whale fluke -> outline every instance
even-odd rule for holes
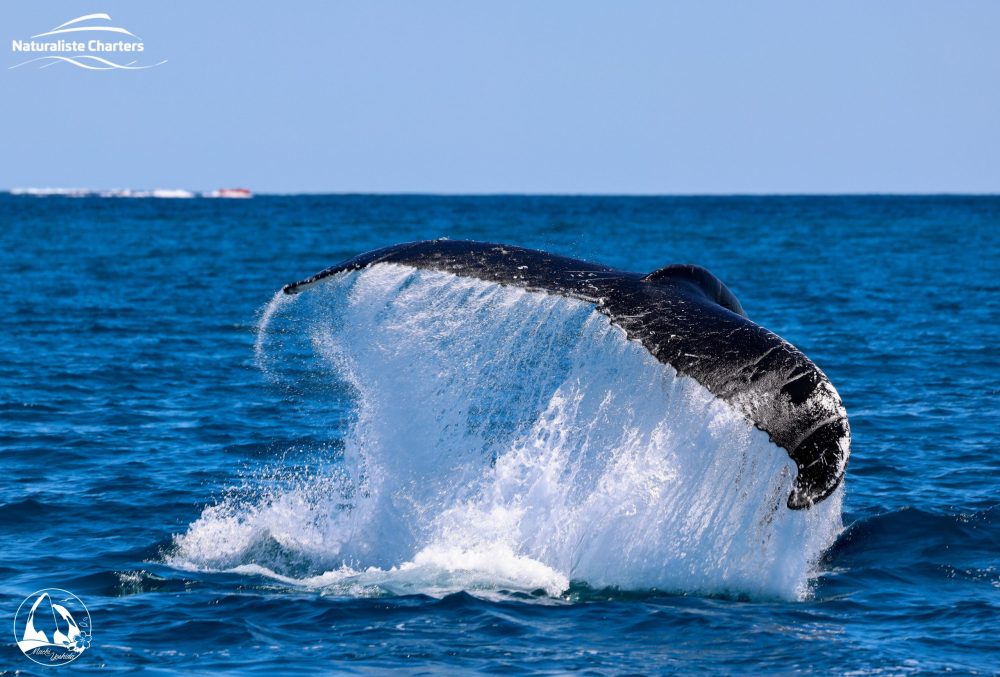
[[[286,294],[299,294],[327,277],[380,264],[397,264],[438,271],[582,300],[590,303],[662,363],[691,378],[739,411],[748,422],[767,433],[772,442],[784,449],[797,466],[798,473],[786,503],[791,510],[808,508],[832,494],[843,479],[850,451],[850,428],[842,400],[824,373],[800,351],[779,336],[749,320],[736,296],[708,270],[694,265],[669,265],[644,275],[530,249],[506,245],[468,241],[438,240],[401,244],[365,253],[283,288]]]

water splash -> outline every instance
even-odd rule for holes
[[[277,380],[296,384],[310,369],[314,379],[340,384],[331,390],[315,389],[311,397],[350,398],[356,415],[343,441],[343,456],[310,473],[296,472],[267,492],[235,493],[205,511],[177,541],[172,565],[265,573],[281,580],[357,594],[503,589],[562,593],[574,579],[592,586],[796,598],[806,595],[811,566],[840,530],[841,491],[811,510],[791,511],[783,505],[797,471],[784,450],[691,378],[679,377],[585,302],[402,266],[381,265],[320,284],[293,304],[278,294],[262,315],[256,348],[259,363]]]
[[[265,350],[265,343],[269,337],[272,320],[280,311],[295,300],[297,296],[286,294],[280,289],[259,314],[254,345],[254,352],[257,366],[267,373],[267,356]],[[275,337],[271,336],[272,342]]]

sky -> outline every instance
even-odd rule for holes
[[[842,193],[997,193],[1000,184],[1000,2],[971,0],[655,2],[366,0],[355,2],[6,0],[1,7],[0,188],[41,187],[208,189],[242,185],[259,192],[590,193],[619,194]],[[142,63],[167,62],[145,70],[88,71],[66,63],[9,68],[26,59],[11,44],[85,14],[103,12],[143,40]]]

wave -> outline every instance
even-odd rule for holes
[[[141,70],[160,66],[168,61],[163,60],[158,63],[140,66],[135,66],[136,61],[134,60],[126,64],[120,64],[101,57],[90,55],[79,55],[72,57],[49,55],[28,60],[9,67],[11,70],[32,63],[43,61],[48,61],[41,68],[46,68],[61,62],[69,63],[80,68],[91,70],[112,70],[116,69],[133,70]],[[94,63],[84,63],[83,60],[97,63],[102,65],[94,65]]]
[[[287,583],[358,595],[417,592],[440,595],[459,590],[564,593],[574,581],[595,589],[656,590],[796,599],[807,595],[813,566],[841,529],[842,489],[810,510],[791,511],[784,504],[797,470],[785,451],[692,379],[678,376],[585,302],[405,266],[381,265],[333,278],[297,298],[279,294],[262,313],[256,348],[258,363],[274,384],[287,390],[316,421],[330,421],[331,447],[315,450],[311,464],[257,473],[204,512],[175,542],[166,562],[181,569],[224,570],[269,576]],[[344,407],[352,411],[346,427],[338,416]]]
[[[908,507],[864,517],[850,524],[824,556],[824,560],[832,565],[854,569],[883,565],[885,561],[899,562],[898,571],[908,566],[919,566],[929,564],[946,566],[968,564],[977,562],[995,573],[996,552],[1000,552],[1000,505],[981,510],[975,510],[946,514]]]

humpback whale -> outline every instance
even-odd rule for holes
[[[594,263],[509,245],[444,239],[401,244],[364,253],[283,288],[285,294],[297,294],[331,276],[383,264],[394,264],[445,272],[544,293],[557,294],[588,302],[662,363],[670,366],[680,375],[693,378],[716,397],[726,401],[751,424],[766,433],[772,442],[785,450],[797,467],[797,475],[786,503],[789,509],[807,509],[831,495],[843,479],[850,451],[850,428],[842,400],[824,373],[799,350],[774,333],[749,320],[736,296],[712,273],[697,265],[673,264],[646,274],[623,271]]]

